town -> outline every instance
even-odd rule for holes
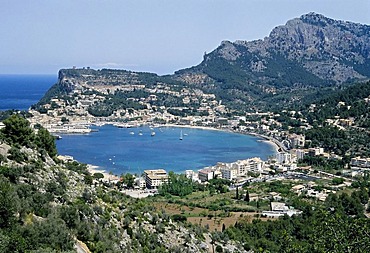
[[[340,161],[345,158],[333,152],[324,152],[324,148],[319,146],[305,145],[311,142],[302,134],[292,132],[290,126],[285,123],[290,121],[299,122],[299,129],[308,130],[314,128],[302,115],[301,111],[261,112],[257,111],[237,112],[218,101],[214,94],[207,94],[199,89],[161,83],[155,85],[141,84],[133,72],[124,72],[112,77],[83,75],[78,77],[64,76],[59,80],[60,85],[69,86],[70,92],[62,97],[51,97],[49,102],[28,111],[33,115],[29,119],[33,126],[40,124],[54,134],[63,133],[89,133],[92,125],[112,124],[118,127],[135,127],[144,125],[159,126],[171,125],[189,127],[199,127],[215,129],[259,136],[276,146],[276,154],[267,161],[263,161],[258,157],[227,163],[220,162],[212,166],[201,169],[197,171],[189,170],[185,172],[186,176],[195,181],[203,184],[214,178],[222,178],[232,182],[234,188],[249,183],[288,179],[293,182],[304,178],[292,186],[292,190],[298,194],[304,193],[323,202],[329,193],[349,186],[355,177],[362,176],[370,169],[370,158],[362,157],[352,157],[349,163],[340,171],[321,171],[304,161],[311,158],[317,158],[329,161]],[[143,177],[138,176],[136,186],[140,189],[155,189],[168,180],[167,171],[159,170],[146,170]],[[116,107],[108,113],[109,109],[104,107],[105,111],[98,117],[96,110],[91,110],[94,106],[103,104],[121,94],[125,94],[125,101],[132,102],[125,107]],[[356,126],[353,118],[335,118],[325,120],[329,125],[344,129]],[[317,179],[331,179],[339,177],[341,184],[329,185],[320,191],[315,190]],[[318,105],[311,104],[308,111],[320,110]],[[341,108],[346,107],[345,102],[339,102],[337,107]],[[369,103],[369,98],[365,98],[364,102]]]

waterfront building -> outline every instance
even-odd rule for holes
[[[305,143],[305,136],[301,135],[293,134],[289,136],[289,139],[291,144],[291,148],[299,148],[304,147]]]
[[[248,159],[250,167],[251,170],[254,171],[260,172],[264,169],[264,165],[265,165],[264,161],[262,161],[262,159],[258,157],[253,157],[255,158]]]
[[[159,169],[155,170],[144,170],[144,176],[147,188],[152,189],[158,188],[159,186],[166,182],[168,182],[168,177],[167,172],[163,169]]]
[[[305,155],[305,151],[300,149],[296,149],[298,150],[295,150],[295,154],[297,158],[297,160],[302,160],[303,159]]]
[[[185,176],[193,181],[194,181],[198,182],[199,180],[198,173],[197,173],[192,170],[186,170],[185,172]]]
[[[135,183],[138,188],[142,189],[146,188],[146,181],[143,177],[139,177],[135,179]]]
[[[237,175],[238,176],[237,172],[238,172],[236,168],[228,168],[226,167],[221,169],[222,178],[224,179],[231,180],[236,179]]]
[[[213,170],[209,168],[205,168],[200,170],[199,169],[198,174],[199,179],[201,182],[205,182],[210,180],[214,178],[214,170]]]
[[[280,152],[276,154],[276,157],[277,163],[282,164],[286,163],[290,163],[292,159],[291,155],[290,153]]]

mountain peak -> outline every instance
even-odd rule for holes
[[[207,86],[211,91],[215,87],[222,87],[223,100],[232,99],[241,101],[259,99],[262,94],[268,95],[282,93],[293,90],[314,89],[318,87],[329,86],[350,82],[366,80],[370,79],[370,26],[351,22],[332,19],[316,12],[311,12],[287,21],[285,25],[276,26],[265,39],[250,41],[239,40],[234,42],[223,41],[219,47],[205,56],[203,62],[197,66],[176,72],[177,79],[196,85]]]

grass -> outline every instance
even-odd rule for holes
[[[219,194],[210,195],[208,191],[203,192],[195,192],[183,198],[173,196],[169,199],[159,196],[152,199],[153,205],[158,212],[162,210],[170,215],[179,214],[187,217],[187,221],[193,224],[196,224],[207,228],[211,231],[222,231],[223,225],[226,228],[230,226],[234,226],[236,222],[243,220],[251,221],[259,215],[255,206],[253,206],[254,202],[248,203],[242,200],[235,200],[235,191]],[[268,209],[269,205],[261,201],[261,206],[260,210],[264,209]],[[228,211],[226,210],[239,210],[237,211]]]

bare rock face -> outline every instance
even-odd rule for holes
[[[301,82],[298,78],[289,75],[291,64],[298,68],[292,70],[307,80],[300,80],[309,85],[319,82],[324,83],[342,83],[351,80],[361,80],[370,78],[370,26],[350,22],[334,20],[315,13],[309,13],[297,18],[290,20],[284,25],[278,26],[272,30],[269,36],[262,40],[250,41],[223,42],[216,50],[205,56],[205,61],[194,69],[200,69],[207,73],[212,63],[221,59],[230,64],[236,69],[248,75],[252,73],[247,79],[267,84],[277,81],[279,82],[279,76],[284,76],[292,84]],[[308,76],[313,75],[316,79]]]
[[[0,143],[0,155],[5,156],[3,157],[7,157],[8,152],[10,149],[11,148],[8,144],[4,143]]]

